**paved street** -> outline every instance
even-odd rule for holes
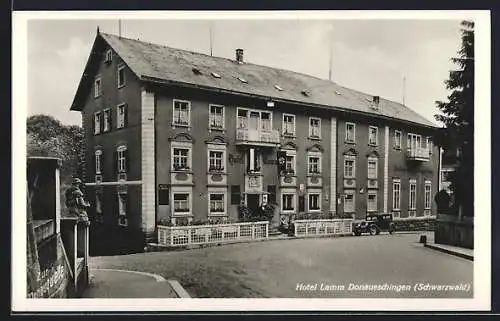
[[[473,262],[426,248],[417,242],[421,233],[404,234],[352,237],[282,240],[231,245],[183,251],[147,253],[108,257],[93,257],[90,261],[90,268],[126,269],[154,273],[166,278],[178,280],[192,297],[279,297],[283,298],[302,297],[394,297],[472,297]],[[464,286],[455,289],[445,288],[430,290],[430,285],[460,285]],[[415,285],[423,283],[416,292]]]

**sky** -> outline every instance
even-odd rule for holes
[[[234,59],[236,48],[244,48],[245,61],[252,63],[296,71],[328,80],[331,60],[331,80],[343,86],[398,102],[402,102],[428,119],[435,122],[433,115],[438,112],[435,100],[446,100],[449,93],[444,84],[450,70],[457,68],[449,59],[455,56],[461,45],[460,20],[348,20],[342,19],[312,20],[294,18],[290,19],[186,20],[144,20],[121,19],[121,34],[126,37],[204,53],[210,53],[210,27],[212,31],[212,55]],[[27,32],[28,66],[28,115],[39,114],[52,115],[64,123],[81,125],[80,113],[69,110],[95,38],[97,25],[102,32],[119,34],[118,16],[115,20],[86,20],[38,19],[29,21]]]

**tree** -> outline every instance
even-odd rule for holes
[[[450,188],[454,195],[454,205],[456,209],[462,208],[465,216],[473,216],[474,210],[473,204],[474,180],[474,109],[474,23],[470,21],[461,21],[462,44],[457,57],[450,60],[458,66],[457,70],[449,71],[449,79],[445,81],[446,88],[452,91],[447,102],[437,101],[436,103],[441,113],[435,115],[435,119],[443,123],[445,127],[441,130],[436,138],[436,143],[446,150],[459,150],[456,169],[450,177],[451,184]]]
[[[81,177],[83,173],[83,140],[84,136],[82,127],[71,125],[64,125],[58,120],[51,116],[45,115],[34,115],[27,118],[27,156],[47,156],[60,158],[62,162],[61,173],[61,183],[69,183],[73,175]]]

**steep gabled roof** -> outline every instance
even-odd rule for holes
[[[126,38],[108,34],[99,33],[93,46],[95,47],[99,36],[118,54],[139,79],[146,81],[154,81],[194,86],[207,89],[220,90],[237,94],[248,95],[310,106],[319,106],[392,118],[429,127],[437,126],[414,111],[399,103],[381,98],[377,109],[372,108],[372,103],[373,96],[340,86],[334,82],[295,72],[249,63],[239,63],[233,60],[169,47]],[[75,101],[71,109],[78,110],[75,96]],[[78,91],[85,90],[81,82]]]

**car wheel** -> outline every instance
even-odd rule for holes
[[[371,225],[369,229],[370,236],[371,235],[376,235],[378,231],[377,227],[375,225]]]

